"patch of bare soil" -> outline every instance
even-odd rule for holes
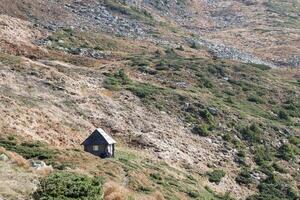
[[[47,52],[46,50],[36,46],[32,42],[41,37],[46,33],[42,33],[38,30],[34,28],[32,24],[26,21],[6,15],[0,15],[0,52],[4,52],[16,55],[21,55],[31,57],[33,58],[39,55],[46,54]]]

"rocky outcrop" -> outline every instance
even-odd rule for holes
[[[238,61],[246,63],[250,63],[266,65],[273,67],[275,67],[275,65],[269,62],[265,61],[262,60],[251,54],[238,49],[233,47],[227,46],[223,44],[219,44],[211,42],[207,40],[201,39],[197,39],[199,40],[190,40],[191,43],[195,43],[200,46],[203,46],[209,49],[210,52],[216,57],[222,59],[229,59]]]

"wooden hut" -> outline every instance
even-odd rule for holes
[[[114,157],[115,153],[114,154],[116,141],[110,136],[102,129],[101,128],[97,128],[82,144],[84,147],[84,151],[88,152],[99,157],[104,158]]]

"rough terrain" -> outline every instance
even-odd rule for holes
[[[300,82],[300,62],[299,1],[257,1],[120,1],[108,0],[104,1],[88,0],[41,1],[37,0],[12,1],[4,0],[0,2],[0,128],[0,145],[29,159],[41,158],[56,171],[70,171],[91,176],[103,176],[126,193],[120,198],[149,199],[245,199],[254,194],[267,195],[258,188],[270,177],[275,176],[283,186],[278,187],[283,199],[295,199],[286,196],[299,192]],[[29,197],[37,185],[37,178],[47,176],[49,172],[42,174],[34,169],[17,165],[10,160],[0,162],[0,179],[9,184],[0,189],[0,197],[12,199]],[[83,152],[80,144],[95,127],[102,127],[118,140],[117,159],[100,160]],[[210,172],[221,169],[226,173],[219,182],[210,181]],[[24,190],[16,191],[16,183],[29,185]],[[39,153],[30,152],[26,147],[32,147]],[[250,182],[239,181],[240,176]],[[10,182],[9,177],[13,177],[14,183]],[[245,177],[239,174],[246,171]]]

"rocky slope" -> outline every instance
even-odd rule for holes
[[[157,43],[173,45],[178,45],[187,42],[183,38],[206,41],[201,44],[208,48],[218,57],[222,58],[239,60],[243,62],[266,63],[276,66],[295,67],[299,66],[299,10],[299,1],[280,2],[276,1],[189,1],[185,0],[171,1],[125,1],[111,0],[95,1],[91,0],[87,1],[65,1],[61,2],[49,1],[26,1],[15,1],[8,3],[2,0],[2,13],[31,21],[35,26],[39,26],[51,31],[64,27],[95,31],[103,31],[112,33],[118,36],[133,37],[142,40],[146,39]]]
[[[119,198],[150,199],[227,199],[232,197],[238,199],[273,199],[298,199],[299,182],[300,92],[299,88],[300,74],[299,69],[275,67],[299,67],[299,17],[297,1],[284,2],[270,1],[114,1],[79,0],[51,1],[5,1],[0,1],[0,111],[2,120],[0,124],[0,145],[29,159],[43,159],[57,171],[62,170],[95,176],[103,176],[123,187],[127,192]],[[119,143],[117,159],[102,160],[97,159],[83,152],[79,144],[96,127],[101,127],[117,138]],[[37,171],[19,166],[21,171],[16,173],[16,180],[28,173],[32,178],[29,190],[8,194],[17,186],[13,185],[0,190],[0,197],[11,199],[21,198],[32,193],[37,176],[41,176]],[[0,165],[1,173],[6,170],[12,175],[14,162],[11,158]],[[223,170],[226,174],[218,181],[214,181],[211,174],[217,170]],[[276,190],[269,192],[267,188],[275,186]],[[43,142],[45,146],[40,146],[37,141]],[[26,146],[34,148],[32,153]],[[0,178],[8,179],[4,173]]]

